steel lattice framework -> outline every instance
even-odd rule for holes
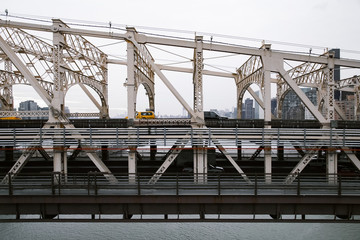
[[[334,95],[335,90],[347,89],[355,93],[356,114],[359,112],[359,76],[334,82],[334,66],[360,69],[360,60],[336,59],[332,51],[319,56],[273,50],[270,44],[263,43],[260,49],[249,47],[204,41],[202,36],[196,36],[194,40],[155,35],[137,32],[135,28],[127,28],[118,32],[110,32],[71,27],[59,19],[53,19],[51,24],[47,25],[0,20],[0,56],[5,65],[0,71],[0,99],[7,110],[11,110],[13,106],[12,86],[16,84],[30,84],[49,107],[49,120],[64,132],[65,128],[74,129],[74,126],[70,124],[64,111],[66,92],[73,86],[78,84],[99,110],[101,118],[107,118],[109,109],[108,102],[108,63],[127,65],[127,79],[125,85],[127,87],[128,115],[130,119],[135,118],[137,93],[140,85],[144,85],[149,99],[149,108],[155,111],[155,74],[161,80],[189,114],[194,128],[204,129],[203,96],[203,75],[209,75],[220,77],[233,78],[237,87],[237,95],[238,117],[241,117],[241,104],[246,90],[250,93],[264,110],[265,129],[271,129],[271,83],[277,83],[279,109],[286,93],[291,89],[325,129],[330,128],[330,123],[335,117],[335,110],[342,115],[335,102]],[[157,64],[147,47],[149,44],[193,50],[193,68],[183,68]],[[229,53],[241,56],[249,56],[248,60],[233,73],[226,73],[204,69],[204,53],[209,51],[220,53]],[[101,38],[126,41],[126,61],[112,60],[96,46],[88,41],[85,37]],[[193,108],[182,96],[165,75],[164,71],[183,72],[193,74]],[[174,144],[163,164],[154,176],[154,182],[158,179],[180,152],[189,137],[189,132],[175,134]],[[205,141],[210,134],[199,137],[201,147],[194,155],[194,172],[201,175],[207,173],[206,147],[211,143]],[[41,143],[34,141],[26,150],[11,170],[12,175],[16,175]],[[54,171],[66,171],[66,145],[54,151]],[[265,181],[271,181],[271,142],[264,141],[261,145],[264,151],[265,172],[270,178]],[[137,145],[131,142],[126,142],[129,146],[129,174],[136,174],[136,151]],[[215,138],[211,141],[227,158],[244,178],[244,173],[227,151],[222,142]],[[331,148],[327,153],[327,173],[336,174],[337,170],[336,152]],[[315,107],[301,89],[302,86],[317,87],[319,105]],[[298,162],[302,167],[296,167],[289,175],[289,181],[293,180],[312,158],[314,153],[310,151]],[[110,172],[104,163],[99,159],[94,150],[89,147],[87,153],[90,158],[102,172]],[[47,32],[52,34],[54,40],[50,43],[25,31]],[[85,135],[75,129],[72,135],[86,146]],[[284,66],[287,61],[299,62],[298,66],[286,71]],[[269,131],[263,133],[262,139],[273,139],[277,133]],[[257,96],[251,88],[252,83],[258,85],[261,91],[262,97]],[[100,104],[85,86],[93,89],[100,98]],[[349,153],[351,159],[357,164],[358,160],[353,153]],[[111,174],[106,176],[108,180],[115,181]],[[134,133],[128,133],[128,139],[134,138]],[[196,181],[203,182],[207,180],[197,178]],[[273,73],[279,76],[272,80]]]
[[[66,43],[65,47],[57,51],[61,51],[64,58],[60,60],[59,64],[66,69],[64,86],[62,87],[65,93],[73,86],[77,84],[82,85],[86,85],[94,89],[101,99],[101,105],[105,108],[104,113],[106,117],[107,113],[107,60],[107,56],[84,38],[78,35],[65,35]],[[10,47],[14,50],[31,72],[37,81],[50,97],[54,98],[54,71],[55,69],[53,65],[58,62],[53,59],[57,59],[59,54],[55,51],[52,45],[18,28],[8,28],[2,27],[0,30],[0,35]],[[16,84],[32,85],[30,83],[18,69],[11,71],[5,69],[0,72],[1,79],[0,89],[3,93],[8,86],[12,86]],[[10,105],[7,103],[8,99],[3,98],[3,102],[5,106]]]

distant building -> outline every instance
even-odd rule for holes
[[[232,118],[235,119],[237,118],[237,108],[235,107],[234,106],[232,114]]]
[[[271,101],[271,113],[275,116],[277,116],[277,112],[276,114],[277,108],[277,100],[276,98],[272,98]]]
[[[259,119],[260,117],[260,106],[257,101],[255,101],[254,112],[254,117],[255,119]],[[259,95],[259,91],[256,91],[255,93],[258,97]]]
[[[253,106],[253,99],[247,98],[243,104],[242,115],[242,119],[254,119],[255,115],[255,110]]]
[[[37,103],[35,101],[31,100],[26,100],[28,101],[24,101],[19,104],[19,107],[18,111],[48,111],[49,109],[48,107],[44,107],[44,108],[39,107]],[[43,119],[45,118],[43,117],[24,117],[24,119]],[[45,117],[46,120],[48,118],[46,117]]]
[[[36,111],[40,109],[40,108],[37,103],[32,100],[26,100],[28,101],[21,102],[19,105],[19,111]]]
[[[336,102],[338,106],[343,112],[346,118],[346,119],[343,120],[356,120],[355,117],[355,104],[354,106],[355,100],[355,96],[353,95],[347,95],[347,96],[346,100],[336,100]],[[335,114],[335,120],[341,120],[342,118],[337,114]]]
[[[299,97],[295,94],[296,93],[292,90],[288,92],[283,101],[282,112],[282,119],[304,120],[305,119],[314,119],[313,115],[309,112],[305,106],[301,101]],[[316,88],[302,88],[302,90],[312,103],[316,106],[317,104],[317,92]]]

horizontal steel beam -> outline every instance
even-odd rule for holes
[[[51,32],[60,32],[64,34],[71,34],[78,35],[101,38],[125,40],[127,41],[131,41],[131,37],[126,34],[90,30],[65,27],[53,28],[53,26],[47,25],[34,24],[12,21],[8,21],[0,20],[0,26],[7,27],[13,27],[31,30]],[[195,49],[196,45],[195,41],[191,40],[174,39],[167,37],[159,37],[149,36],[142,34],[135,34],[135,40],[140,44],[154,44],[178,47],[189,48]],[[222,52],[239,54],[253,56],[264,56],[265,50],[252,47],[247,47],[236,45],[231,45],[212,43],[203,43],[203,50],[215,51]],[[305,54],[292,53],[272,50],[272,58],[306,62],[311,62],[325,64],[329,63],[328,57],[320,56],[312,56]],[[360,68],[360,61],[356,60],[338,59],[334,59],[334,64],[340,66],[356,68]]]
[[[321,196],[297,196],[293,197],[275,196],[206,196],[199,195],[195,196],[55,196],[0,196],[0,215],[4,214],[17,216],[17,220],[21,221],[21,215],[35,214],[42,216],[44,221],[54,218],[62,214],[66,215],[68,219],[73,214],[89,214],[89,219],[93,214],[99,217],[116,214],[123,214],[122,220],[129,220],[133,215],[137,215],[141,219],[145,216],[150,219],[160,215],[173,215],[181,219],[182,215],[197,214],[191,218],[200,221],[204,221],[209,220],[208,215],[218,215],[219,221],[228,219],[227,215],[237,215],[238,219],[242,219],[250,222],[255,219],[263,219],[265,214],[272,216],[276,220],[281,221],[283,215],[292,216],[293,220],[298,220],[306,221],[306,216],[312,215],[316,215],[318,220],[328,220],[329,216],[333,216],[332,222],[341,218],[345,218],[351,221],[352,217],[360,214],[360,198],[348,196],[337,197]],[[243,215],[249,215],[252,217],[247,219]],[[292,221],[288,217],[285,221]],[[267,217],[268,221],[273,218]],[[132,221],[137,221],[135,217]],[[166,221],[172,221],[170,218]]]

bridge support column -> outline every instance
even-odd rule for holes
[[[337,162],[338,162],[336,150],[334,149],[329,148],[327,152],[326,153],[326,171],[329,185],[330,184],[336,184],[337,182]]]
[[[271,146],[265,146],[264,149],[264,166],[265,182],[267,183],[271,183],[272,179],[272,165],[271,150]]]
[[[125,86],[126,84],[127,90],[127,104],[128,118],[131,119],[135,119],[136,103],[136,96],[137,88],[135,78],[135,69],[134,65],[135,61],[135,56],[134,58],[135,50],[134,46],[131,42],[127,42],[127,80]],[[128,37],[134,38],[135,29],[133,28],[128,28],[126,33],[130,36]]]
[[[136,160],[136,148],[134,147],[130,147],[129,153],[128,156],[128,177],[129,183],[135,184],[136,182],[137,167]]]
[[[193,157],[194,161],[194,182],[197,183],[206,183],[207,181],[207,168],[208,164],[207,159],[207,151],[206,146],[196,146],[192,149],[194,149],[194,153]]]
[[[63,173],[64,177],[64,181],[67,182],[67,171],[68,173],[67,166],[67,154],[66,149],[62,147],[57,147],[59,148],[54,149],[53,156],[53,171],[56,173],[60,173],[59,177],[58,179],[56,175],[54,180],[56,184],[60,182],[58,181],[61,181],[61,176]]]

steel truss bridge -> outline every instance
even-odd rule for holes
[[[338,126],[334,119],[351,120],[357,126],[360,112],[359,75],[343,79],[335,79],[336,72],[342,68],[360,69],[360,60],[340,59],[333,50],[317,55],[278,51],[265,42],[258,48],[203,40],[203,35],[190,39],[141,33],[134,28],[104,30],[100,29],[75,26],[55,18],[47,23],[21,22],[0,19],[0,98],[3,116],[19,116],[19,112],[13,112],[13,85],[24,84],[32,87],[49,108],[47,122],[39,127],[31,128],[13,125],[1,128],[0,142],[6,151],[21,150],[21,154],[11,168],[2,173],[0,214],[40,214],[45,220],[63,213],[81,213],[98,214],[108,213],[112,209],[129,220],[131,214],[152,214],[151,209],[159,214],[198,214],[203,221],[206,214],[270,214],[278,221],[283,214],[304,215],[314,213],[336,216],[355,221],[353,216],[359,214],[358,183],[356,176],[348,181],[338,173],[338,152],[342,154],[360,171],[359,150],[359,129]],[[96,127],[76,125],[65,112],[65,95],[71,87],[78,85],[99,111],[96,115],[103,119],[109,119],[108,88],[108,63],[127,66],[127,78],[124,85],[127,89],[127,106],[129,121],[125,127],[112,126]],[[205,75],[233,79],[237,90],[238,118],[235,125],[209,125],[204,116],[203,79]],[[155,76],[162,81],[189,114],[189,119],[141,121],[135,120],[137,92],[140,86],[144,86],[148,99],[150,109],[155,110]],[[281,119],[281,110],[286,95],[290,90],[294,92],[316,120],[316,127],[290,128],[275,126],[276,118]],[[68,177],[68,153],[74,158],[83,151],[97,168],[100,174],[95,182],[95,195],[76,195],[71,188],[89,192],[94,191],[90,180],[84,185],[72,184]],[[184,149],[193,148],[193,171],[190,188],[195,190],[190,194],[183,188],[188,179],[171,179],[165,182],[176,194],[161,190],[166,171]],[[175,49],[191,50],[192,67],[176,67],[158,63],[149,46],[163,46]],[[168,150],[159,169],[146,178],[139,176],[137,167],[138,149],[151,149],[163,146]],[[208,148],[216,148],[235,169],[242,183],[222,177],[213,178],[208,171]],[[210,52],[231,54],[248,57],[245,62],[240,62],[235,72],[214,71],[206,68],[204,54]],[[98,149],[126,149],[128,166],[126,180],[118,178],[98,155]],[[245,92],[250,93],[265,112],[261,126],[244,127],[240,125],[242,103]],[[260,179],[244,171],[231,150],[241,148],[253,149],[254,158],[263,152],[264,173]],[[44,158],[53,162],[53,173],[43,181],[37,175],[23,180],[21,171],[37,150]],[[276,148],[278,157],[288,150],[296,150],[300,156],[294,168],[279,180],[273,173],[273,153]],[[169,71],[192,74],[193,107],[187,103],[165,74]],[[112,59],[87,38],[92,38],[123,41],[126,46],[126,59],[122,61]],[[318,157],[319,151],[325,151],[326,173],[320,180],[301,180],[302,172],[311,161]],[[354,119],[350,119],[338,104],[335,98],[336,91],[345,91],[353,94]],[[271,84],[277,84],[277,112],[273,115],[271,111]],[[314,87],[317,92],[317,105],[313,104],[300,87]],[[27,112],[23,116],[47,115],[41,112]],[[260,88],[260,96],[256,95],[252,87],[255,83]],[[125,196],[117,191],[118,187],[124,188]],[[44,40],[43,34],[51,35],[51,40]],[[310,195],[301,195],[306,193],[309,181]],[[31,183],[32,192],[23,182]],[[35,191],[38,182],[42,191]],[[286,68],[289,62],[296,67]],[[77,116],[91,116],[85,112]],[[132,191],[134,187],[138,190],[136,196]],[[115,195],[108,196],[113,190]],[[79,204],[86,202],[90,205]]]

